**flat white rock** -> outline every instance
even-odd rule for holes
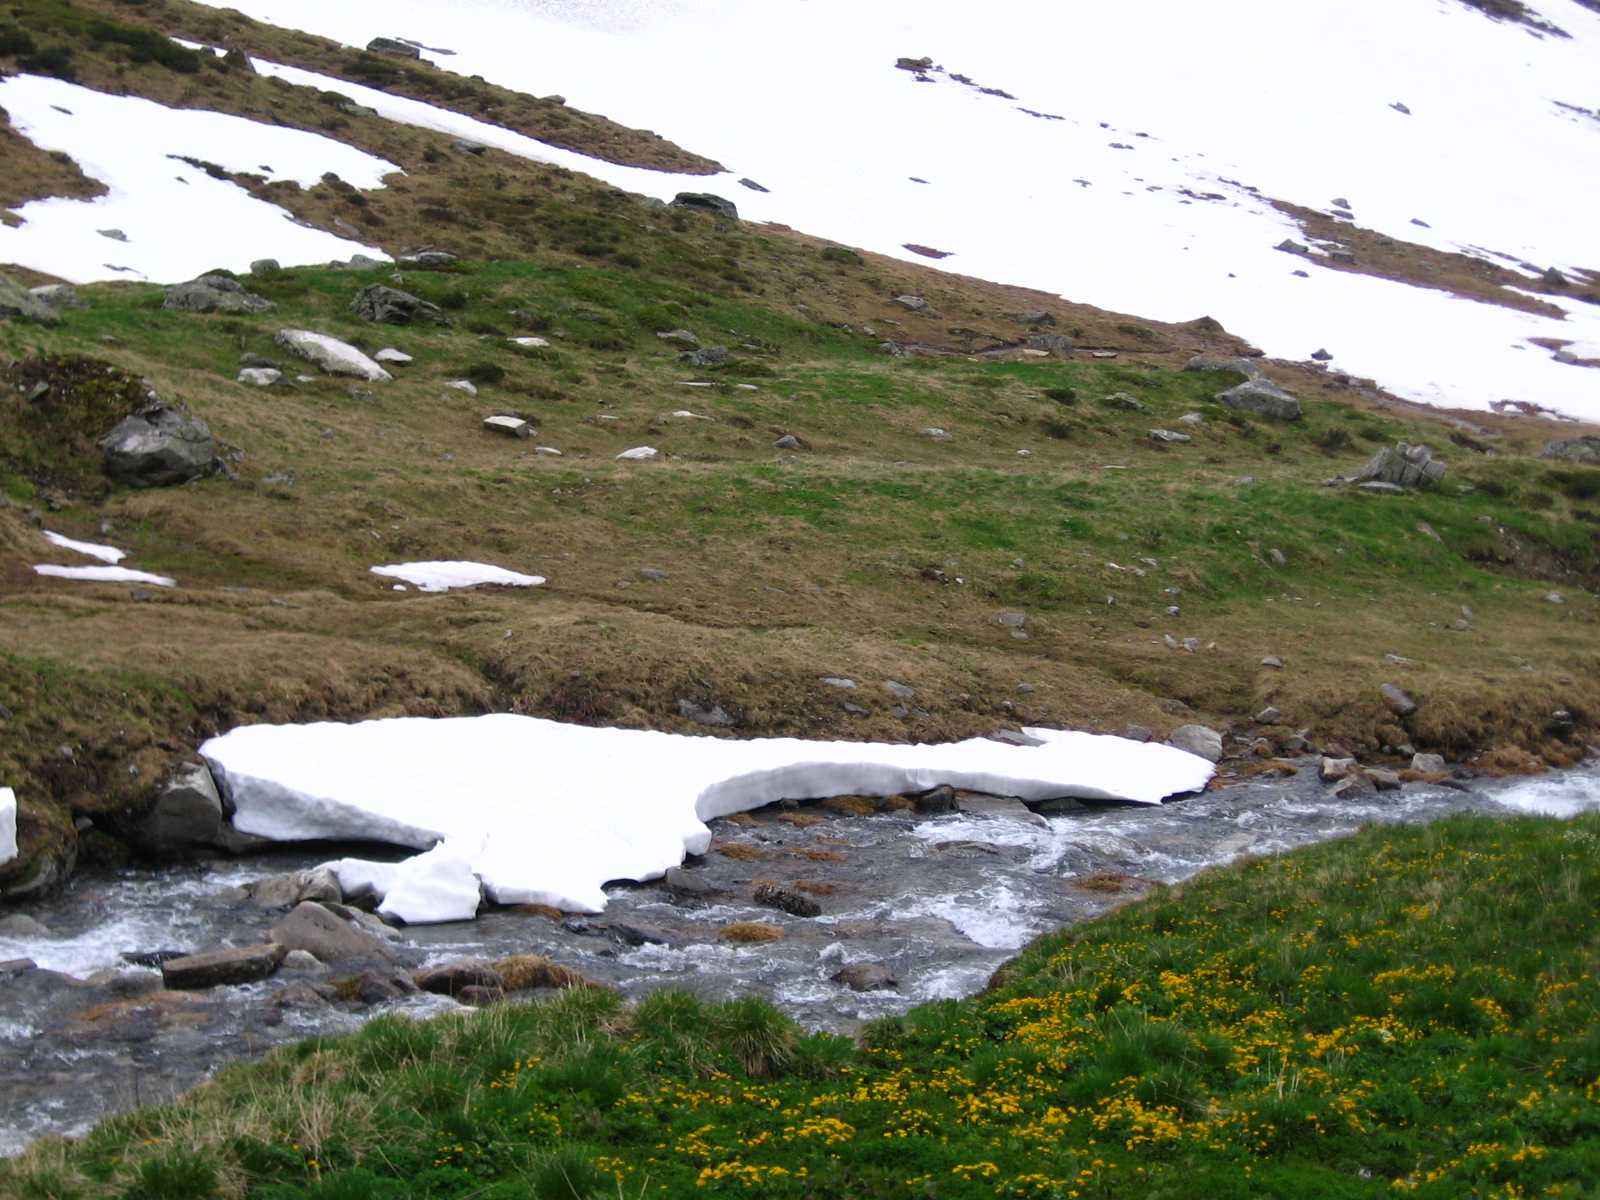
[[[286,349],[315,364],[331,374],[356,376],[374,382],[392,382],[393,376],[376,362],[355,347],[332,337],[306,330],[283,329],[276,334],[275,340]]]
[[[464,379],[444,381],[443,386],[461,391],[472,396],[476,396],[478,392],[477,387],[471,381]]]
[[[571,911],[601,912],[606,902],[602,884],[615,879],[649,880],[710,846],[705,821],[776,801],[853,794],[884,796],[920,791],[943,784],[1030,800],[1067,796],[1158,804],[1168,795],[1205,787],[1213,764],[1170,746],[1084,733],[1028,729],[1040,745],[1016,746],[987,739],[923,746],[771,739],[735,740],[569,725],[507,713],[467,718],[397,718],[352,724],[250,725],[205,742],[200,753],[227,777],[239,830],[276,840],[367,839],[434,850],[434,854],[391,866],[346,859],[335,865],[342,879],[384,890],[387,910],[413,923],[465,919],[476,879],[498,903],[543,903]]]
[[[95,558],[105,563],[114,564],[126,556],[126,552],[114,547],[78,541],[50,531],[44,531],[43,536],[52,544],[80,554]]]
[[[13,789],[5,787],[0,789],[0,865],[10,862],[18,856],[17,833],[17,802]]]
[[[483,421],[483,426],[488,431],[500,433],[519,438],[527,438],[533,436],[537,431],[533,430],[526,420],[510,416],[499,415],[487,417]]]
[[[545,339],[533,336],[521,336],[507,339],[512,343],[519,346],[528,348],[547,347],[550,343]]]
[[[44,564],[34,566],[33,570],[39,575],[86,581],[146,583],[166,587],[175,586],[175,580],[168,577],[117,566],[93,567],[89,566],[69,567]]]
[[[516,573],[494,565],[463,561],[435,561],[374,566],[369,569],[375,575],[399,579],[412,584],[423,592],[437,592],[455,588],[467,588],[487,584],[526,587],[542,585],[545,581],[544,577]]]
[[[377,351],[374,357],[377,362],[394,364],[403,366],[408,365],[414,361],[413,356],[392,347],[387,347]]]
[[[618,460],[645,460],[657,458],[660,452],[656,448],[648,446],[640,446],[623,451],[615,456]]]
[[[243,368],[239,372],[235,380],[240,383],[258,387],[268,387],[278,383],[284,378],[281,371],[271,368]]]

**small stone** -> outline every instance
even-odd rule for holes
[[[254,276],[262,276],[275,274],[283,269],[277,259],[265,258],[252,261],[249,268],[250,274]]]
[[[655,582],[664,582],[670,578],[670,572],[661,569],[653,568],[641,568],[637,573],[639,577],[645,580]]]
[[[898,979],[885,967],[879,964],[859,963],[843,967],[830,978],[834,981],[843,983],[854,991],[863,992],[893,989],[899,986]]]
[[[1391,771],[1374,768],[1369,768],[1366,773],[1371,779],[1377,790],[1399,790],[1402,786],[1402,781],[1399,775]]]
[[[692,870],[674,867],[667,870],[663,877],[663,883],[669,890],[688,895],[708,896],[720,894],[722,889],[713,884],[702,875]]]
[[[1403,718],[1409,716],[1417,711],[1418,705],[1406,692],[1397,686],[1386,682],[1379,689],[1388,707],[1395,715]]]
[[[1446,763],[1444,758],[1438,754],[1420,753],[1414,753],[1411,760],[1411,770],[1424,773],[1440,773],[1446,770]]]
[[[621,452],[614,457],[619,460],[648,460],[658,458],[661,452],[651,446],[640,446]]]
[[[1282,669],[1284,665],[1283,661],[1279,658],[1275,656],[1267,656],[1260,660],[1259,665],[1273,668]]]
[[[1027,618],[1026,614],[1017,612],[1005,612],[997,615],[993,620],[1000,626],[1011,629],[1020,629],[1026,624]]]
[[[1331,360],[1333,355],[1324,348],[1313,352],[1310,357],[1315,361],[1324,362]]]
[[[236,382],[257,387],[268,387],[276,385],[282,382],[284,378],[282,371],[270,368],[246,368],[239,371],[236,377]]]
[[[1343,777],[1330,791],[1330,795],[1342,799],[1350,799],[1360,796],[1373,794],[1377,789],[1373,781],[1365,772],[1355,771]]]
[[[1023,694],[1033,694],[1036,690],[1036,685],[1029,683],[1021,683],[1016,686],[1016,692]]]
[[[475,384],[465,379],[445,380],[442,386],[463,392],[470,396],[476,396],[479,390]]]
[[[697,723],[709,726],[730,726],[734,724],[734,720],[720,705],[707,709],[687,699],[679,699],[677,704],[680,715]]]
[[[536,433],[524,419],[508,415],[498,415],[485,418],[481,424],[486,431],[522,439],[530,438]]]
[[[926,814],[958,811],[958,798],[954,789],[946,784],[915,796],[914,800],[917,812]]]
[[[701,340],[691,331],[680,328],[670,330],[657,332],[656,335],[659,339],[677,342],[681,344],[698,347]]]
[[[852,689],[857,687],[857,682],[849,678],[839,677],[820,677],[820,682],[832,687],[844,689]]]
[[[1260,724],[1278,724],[1284,722],[1285,714],[1278,708],[1270,706],[1255,715],[1254,720]]]
[[[1192,435],[1164,429],[1151,429],[1149,433],[1150,440],[1171,444],[1183,444],[1192,442]]]
[[[1548,602],[1555,604],[1562,604],[1566,603],[1564,595],[1558,592],[1550,592],[1543,598]]]
[[[1287,558],[1281,549],[1275,548],[1269,549],[1269,558],[1273,565],[1279,567],[1287,566]]]
[[[797,917],[812,918],[822,915],[821,906],[814,900],[774,884],[762,884],[756,888],[753,894],[755,902],[761,905],[777,909]]]
[[[45,925],[29,915],[17,913],[0,919],[0,937],[21,941],[38,939],[51,936],[51,930]]]
[[[903,295],[894,298],[892,302],[905,309],[919,312],[925,310],[929,307],[928,301],[921,297],[909,295]]]
[[[919,430],[919,435],[925,437],[938,440],[949,440],[952,436],[947,430],[941,427],[926,427]]]
[[[1123,735],[1127,739],[1139,742],[1150,742],[1154,736],[1153,731],[1143,725],[1135,724],[1130,724],[1125,727]]]
[[[420,49],[414,45],[394,39],[383,37],[378,37],[371,40],[365,48],[368,52],[405,58],[416,59],[420,58]]]
[[[870,711],[863,707],[852,702],[845,702],[843,705],[844,710],[856,715],[870,715]]]
[[[289,951],[284,957],[280,969],[286,971],[320,973],[327,970],[326,965],[314,955],[308,951],[300,949],[295,949]]]
[[[458,138],[451,142],[450,148],[453,152],[475,156],[481,156],[490,148],[485,145],[466,139]]]
[[[801,449],[802,445],[801,440],[793,434],[785,434],[771,444],[776,448],[787,450]]]
[[[882,686],[898,699],[910,699],[915,697],[917,693],[913,688],[893,680],[885,680]]]

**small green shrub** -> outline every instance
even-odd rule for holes
[[[463,372],[464,377],[473,383],[479,385],[492,385],[502,383],[506,376],[506,370],[498,364],[480,361],[468,365]]]
[[[830,246],[821,250],[821,258],[825,261],[845,266],[860,266],[864,264],[864,260],[861,255],[844,247]]]
[[[1063,406],[1074,406],[1078,401],[1078,394],[1075,388],[1069,387],[1051,387],[1043,389],[1043,396]]]

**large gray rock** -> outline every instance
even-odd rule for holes
[[[1389,709],[1397,716],[1403,718],[1411,715],[1417,711],[1418,703],[1402,689],[1390,683],[1385,683],[1380,686],[1380,691]]]
[[[211,312],[215,311],[261,313],[272,310],[276,305],[260,296],[249,292],[234,279],[218,275],[203,275],[194,280],[168,288],[163,304],[164,309],[176,311],[199,312]]]
[[[1349,478],[1355,481],[1366,481],[1390,484],[1404,488],[1426,488],[1443,479],[1448,470],[1447,463],[1435,457],[1431,447],[1398,442],[1394,448],[1384,447],[1358,472]]]
[[[223,949],[170,959],[161,964],[163,983],[169,989],[203,989],[218,986],[244,984],[267,978],[276,970],[286,951],[284,946],[269,943],[261,946]]]
[[[63,283],[62,284],[44,285],[30,289],[30,293],[53,310],[59,311],[64,308],[84,306],[82,301],[78,298],[75,285]]]
[[[1302,415],[1301,406],[1295,397],[1264,378],[1254,378],[1216,395],[1214,399],[1224,406],[1280,420],[1295,420]]]
[[[396,955],[389,943],[340,916],[323,904],[308,900],[299,904],[281,921],[269,930],[267,937],[283,950],[299,949],[307,951],[325,963],[378,959],[392,961]]]
[[[418,320],[448,328],[452,323],[437,305],[404,291],[379,283],[372,283],[356,294],[351,305],[352,312],[369,321],[397,325],[408,325]]]
[[[146,852],[158,855],[172,855],[221,844],[225,813],[217,787],[209,769],[199,762],[179,766],[161,786],[154,805],[133,829],[130,839]]]
[[[59,316],[53,307],[27,290],[7,275],[0,273],[0,319],[22,318],[48,323],[59,320]]]
[[[717,195],[708,193],[678,193],[668,207],[683,208],[737,220],[738,212],[735,203]]]
[[[385,37],[376,37],[367,44],[366,50],[371,53],[383,54],[403,58],[420,59],[420,51],[419,47],[398,40]]]
[[[1200,724],[1187,724],[1177,727],[1167,738],[1168,744],[1196,755],[1214,763],[1219,761],[1223,754],[1223,743],[1220,733]]]
[[[201,419],[185,416],[160,403],[127,417],[101,438],[98,444],[107,473],[117,480],[135,487],[159,487],[187,483],[211,473],[217,464],[210,428]]]
[[[330,374],[349,375],[375,382],[390,382],[394,377],[365,354],[352,346],[329,336],[306,330],[284,329],[275,334],[275,341],[287,350],[317,365]]]
[[[307,901],[328,901],[342,905],[343,895],[336,876],[327,866],[320,866],[306,870],[275,875],[250,882],[244,889],[254,903],[263,908],[286,908]]]
[[[1251,378],[1266,378],[1260,367],[1250,359],[1242,357],[1222,358],[1203,356],[1193,356],[1185,363],[1184,370],[1189,371],[1213,373],[1220,372],[1233,372]]]
[[[1035,334],[1024,338],[1024,344],[1027,348],[1049,352],[1066,354],[1072,352],[1073,346],[1071,339],[1063,335],[1055,334]]]
[[[1590,435],[1583,435],[1577,437],[1556,441],[1547,445],[1536,457],[1546,459],[1593,466],[1600,466],[1600,436]]]

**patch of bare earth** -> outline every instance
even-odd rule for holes
[[[15,129],[4,109],[0,109],[0,214],[0,222],[10,225],[19,225],[22,219],[11,210],[29,202],[56,196],[88,200],[105,193],[104,184],[86,177],[71,158],[63,153],[43,150]]]

